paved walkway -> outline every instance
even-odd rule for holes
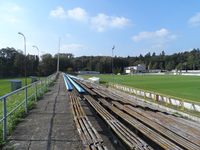
[[[8,144],[2,149],[31,150],[61,150],[82,149],[82,144],[80,139],[73,121],[73,115],[70,107],[69,100],[66,93],[66,89],[61,75],[53,87],[51,87],[49,92],[45,94],[43,98],[37,103],[36,108],[30,111],[28,116],[24,120],[24,121],[18,124],[12,135],[9,139]]]

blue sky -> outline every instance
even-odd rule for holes
[[[200,39],[200,1],[194,0],[108,0],[25,0],[0,0],[0,48],[7,47],[12,47],[23,50],[23,40],[21,36],[17,34],[20,30],[26,37],[27,41],[27,53],[33,54],[37,54],[37,51],[31,46],[36,45],[40,50],[40,55],[47,53],[56,54],[58,49],[58,39],[61,38],[61,52],[65,53],[69,52],[74,54],[75,56],[90,55],[111,55],[111,50],[114,44],[116,48],[115,49],[114,54],[118,56],[136,56],[140,54],[145,54],[149,52],[154,52],[159,53],[163,50],[168,54],[188,50],[199,47]]]

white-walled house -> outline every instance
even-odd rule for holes
[[[125,67],[124,70],[126,74],[140,73],[144,73],[148,70],[146,70],[146,66],[142,64],[138,64],[137,66],[133,66]]]

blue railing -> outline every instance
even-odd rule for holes
[[[68,91],[72,91],[73,89],[73,88],[69,80],[68,80],[66,75],[64,74],[63,73],[63,77],[64,79],[65,85]]]
[[[74,82],[72,78],[71,80],[71,77],[69,75],[65,74],[67,78],[71,83],[77,90],[79,93],[84,93],[85,91],[82,87],[75,82]]]

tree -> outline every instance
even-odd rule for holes
[[[39,65],[39,71],[40,75],[46,76],[51,74],[55,72],[56,72],[56,63],[57,63],[55,59],[54,60],[51,54],[45,54],[41,56],[42,60],[40,64]]]
[[[167,70],[180,69],[178,70],[187,69],[185,70],[192,69],[200,69],[200,49],[194,49],[189,52],[181,52],[170,55],[166,55],[163,50],[158,56],[155,52],[151,54],[149,51],[146,55],[135,56],[137,57],[130,56],[124,57],[114,57],[113,60],[113,73],[123,73],[124,67],[136,65],[141,64],[145,64],[148,69],[158,69]],[[60,53],[60,71],[76,72],[82,70],[89,70],[98,71],[102,73],[112,73],[112,67],[111,63],[112,61],[112,57],[108,56],[88,56],[74,57],[73,54],[67,53]],[[0,51],[0,77],[9,77],[24,76],[24,63],[25,57],[22,51],[11,48],[2,48]],[[27,61],[27,75],[41,75],[46,76],[56,72],[57,64],[57,54],[53,56],[50,54],[45,54],[41,56],[40,62],[37,56],[28,54],[26,57]]]
[[[16,69],[16,74],[19,76],[24,76],[24,71],[25,73],[24,69],[25,70],[24,64],[25,60],[25,56],[21,53],[23,52],[21,52],[17,54],[14,60],[14,66]]]

